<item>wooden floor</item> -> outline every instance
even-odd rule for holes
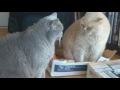
[[[85,78],[86,76],[87,75],[77,76],[73,76],[61,77],[51,77],[49,73],[46,71],[46,77],[49,78]],[[8,34],[9,34],[7,28],[0,28],[0,37],[2,37]],[[120,59],[120,56],[116,54],[117,55],[113,55],[115,56],[111,58],[113,59],[111,60]]]
[[[7,28],[0,28],[0,37],[4,36],[9,33]]]

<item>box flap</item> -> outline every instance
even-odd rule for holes
[[[115,50],[108,50],[108,49],[104,51],[103,56],[107,58],[111,58],[110,59],[118,52]]]

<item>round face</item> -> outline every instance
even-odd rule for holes
[[[100,33],[102,28],[102,24],[103,23],[99,22],[103,20],[99,18],[95,19],[89,19],[91,18],[87,19],[86,17],[83,17],[80,22],[80,28],[83,33],[90,35],[93,34],[91,35],[95,34],[93,35],[97,34],[96,35]]]

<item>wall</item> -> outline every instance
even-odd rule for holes
[[[8,24],[9,12],[0,12],[0,28],[4,27],[8,27]]]

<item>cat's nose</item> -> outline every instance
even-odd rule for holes
[[[86,27],[84,27],[83,30],[86,31]]]
[[[86,31],[85,27],[83,30]]]

